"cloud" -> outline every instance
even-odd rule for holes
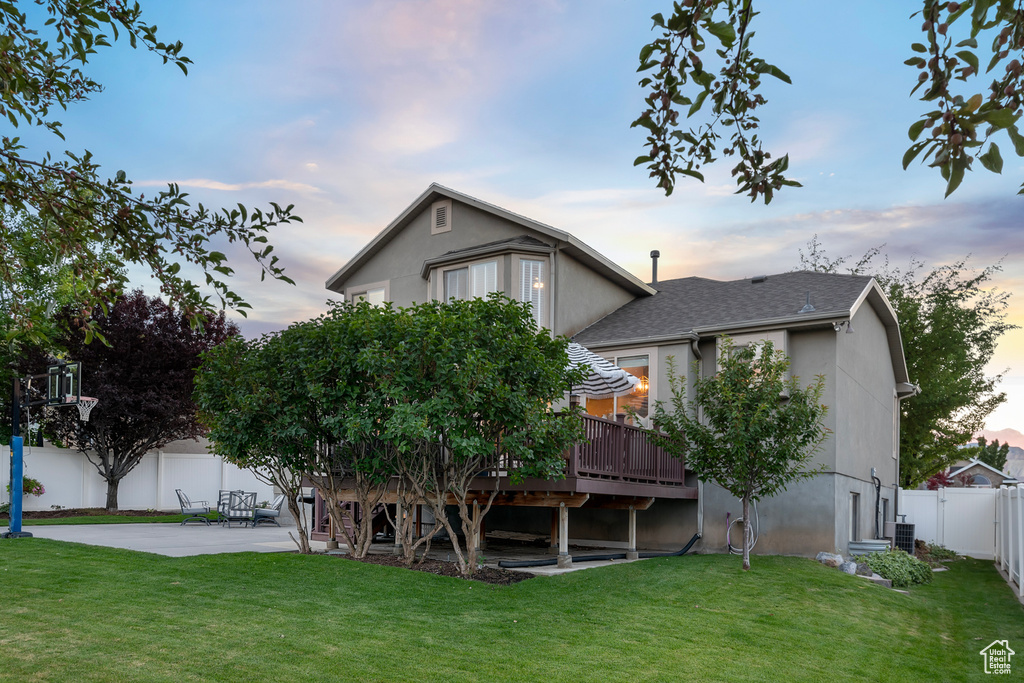
[[[146,187],[156,186],[162,187],[172,183],[185,187],[234,192],[256,189],[282,189],[299,193],[310,194],[322,193],[321,189],[315,186],[307,184],[284,179],[274,179],[262,181],[239,183],[227,183],[215,180],[202,178],[192,178],[181,180],[153,180],[135,181],[135,185]]]

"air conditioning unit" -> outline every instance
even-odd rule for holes
[[[895,547],[905,551],[909,554],[913,555],[915,551],[915,525],[912,523],[895,523],[886,523],[886,531],[888,535],[889,524],[893,524],[893,543]]]

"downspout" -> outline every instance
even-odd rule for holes
[[[698,477],[698,500],[697,523],[697,534],[703,538],[704,504],[704,482]],[[694,333],[691,343],[691,348],[694,356],[697,361],[702,363],[703,359],[699,347],[700,336]],[[685,466],[684,468],[684,479],[685,477]]]
[[[908,382],[906,384],[911,390],[903,395],[901,395],[897,392],[897,436],[895,475],[894,498],[894,513],[893,520],[896,521],[899,515],[900,465],[901,454],[899,444],[900,444],[899,433],[902,427],[902,420],[900,406],[903,400],[917,396],[921,393],[921,389],[919,385],[915,385]]]

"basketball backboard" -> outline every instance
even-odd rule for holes
[[[81,397],[81,362],[67,362],[52,365],[47,368],[47,392],[46,405],[52,406],[61,405],[78,404]]]

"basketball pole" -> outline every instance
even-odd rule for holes
[[[20,379],[14,378],[12,394],[12,427],[10,477],[10,518],[8,532],[0,534],[4,538],[17,538],[32,537],[32,533],[22,532],[23,490],[23,474],[24,470],[23,451],[23,440],[20,434],[20,421],[21,395]]]

